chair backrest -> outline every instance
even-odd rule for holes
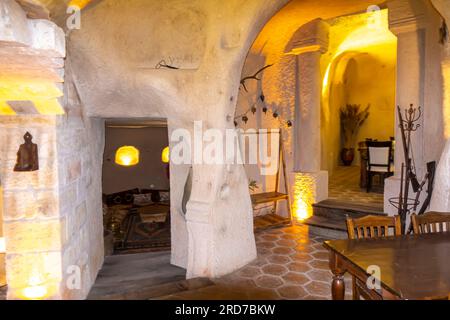
[[[372,166],[379,167],[383,167],[389,169],[390,167],[391,158],[393,142],[391,141],[377,142],[379,141],[367,141],[366,143],[368,150],[368,162],[369,168]]]
[[[347,223],[348,233],[349,239],[377,238],[390,236],[389,230],[392,228],[394,229],[394,235],[399,236],[402,234],[400,216],[389,217],[377,216],[370,215],[364,217],[355,219],[347,217]]]
[[[414,232],[416,234],[432,233],[443,232],[450,232],[450,213],[431,212],[421,215],[412,215],[412,220]]]

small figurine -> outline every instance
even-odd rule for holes
[[[36,171],[39,169],[38,152],[38,146],[32,142],[33,137],[28,131],[24,136],[25,143],[21,145],[17,154],[17,162],[14,168],[14,171],[19,172],[25,172]]]

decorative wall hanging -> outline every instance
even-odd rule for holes
[[[269,110],[265,103],[265,96],[263,92],[261,92],[256,102],[248,109],[243,113],[239,115],[235,116],[234,121],[235,126],[237,127],[239,123],[238,122],[239,120],[246,124],[249,120],[248,116],[251,112],[251,114],[255,115],[257,111],[257,106],[260,101],[263,105],[262,110],[266,116]],[[273,64],[265,66],[257,71],[255,74],[242,78],[240,82],[241,87],[247,92],[248,92],[246,85],[246,81],[253,80],[262,81],[262,78],[258,76],[264,71],[269,68],[273,66]],[[277,119],[287,127],[292,127],[293,124],[291,120],[285,120],[280,117],[280,113],[276,110],[272,110],[272,114],[273,118]]]
[[[170,64],[166,63],[167,62],[163,59],[164,60],[159,61],[155,67],[155,69],[159,69],[164,68],[169,69],[176,70],[180,69],[177,67],[172,65],[172,61]],[[171,58],[170,60],[172,60]]]
[[[13,171],[20,172],[28,172],[35,171],[39,170],[38,151],[38,145],[32,142],[33,136],[28,132],[25,133],[24,138],[25,143],[20,146],[17,155],[17,161]]]

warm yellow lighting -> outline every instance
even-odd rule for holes
[[[303,221],[307,219],[313,215],[313,210],[312,206],[315,200],[314,197],[314,188],[315,182],[312,176],[305,174],[297,174],[295,178],[294,189],[294,199],[293,208],[294,218],[299,221]]]
[[[55,98],[60,97],[63,95],[62,91],[57,87],[54,82],[48,81],[36,81],[30,80],[26,81],[22,79],[6,79],[2,78],[0,82],[0,96],[1,100],[8,101],[23,101],[25,100],[30,101],[38,99],[42,100]]]
[[[337,58],[346,52],[366,52],[369,47],[371,51],[378,50],[380,55],[387,56],[391,56],[394,61],[397,53],[395,53],[397,38],[389,29],[388,13],[387,10],[383,10],[347,17],[343,17],[341,23],[337,23],[330,28],[330,33],[335,42],[339,45],[329,49],[334,54],[327,65],[323,86],[324,92],[328,89],[331,78],[331,66]],[[386,52],[386,49],[389,44],[392,49]]]
[[[124,146],[119,148],[116,152],[115,159],[116,164],[118,164],[124,166],[133,166],[138,164],[139,162],[140,153],[138,149],[132,146]]]
[[[6,101],[0,101],[0,115],[15,115],[16,113],[7,103]]]
[[[2,254],[6,252],[6,246],[5,239],[4,237],[0,237],[0,254]]]
[[[163,149],[161,158],[163,163],[169,163],[170,161],[170,151],[169,147],[167,147]]]
[[[34,300],[39,300],[44,299],[47,295],[47,288],[43,284],[40,276],[32,276],[29,281],[29,287],[27,287],[22,290],[22,294],[25,299]]]
[[[38,113],[45,115],[57,115],[64,114],[64,110],[56,99],[63,96],[62,92],[53,81],[40,79],[26,79],[12,75],[8,77],[0,74],[0,115],[15,115],[15,112],[7,102],[22,101],[32,101]]]
[[[46,295],[47,294],[47,290],[45,286],[36,286],[32,287],[28,287],[23,290],[23,295],[26,299],[33,300],[39,300],[43,299]]]
[[[81,9],[85,8],[91,1],[92,0],[71,0],[68,6],[70,7],[72,6],[77,7]]]
[[[48,100],[35,100],[33,101],[36,109],[40,114],[45,115],[61,115],[65,113],[64,110],[57,99],[52,99]]]

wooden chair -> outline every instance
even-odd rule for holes
[[[421,234],[443,232],[450,232],[450,213],[431,212],[421,215],[412,215],[412,219],[413,229],[415,234]]]
[[[394,236],[402,236],[400,216],[391,217],[377,216],[366,216],[364,217],[355,219],[347,217],[347,226],[349,239],[358,239],[377,238],[390,236],[390,229],[394,228]],[[354,276],[352,280],[353,294],[353,300],[360,300],[361,296],[368,300],[378,300],[380,299],[379,295],[368,289],[365,283]]]
[[[393,142],[391,141],[380,142],[376,141],[366,141],[367,151],[367,180],[366,184],[367,192],[370,192],[372,187],[372,177],[375,175],[381,175],[383,179],[387,177],[392,176],[394,170],[392,162],[392,154]]]
[[[389,236],[389,232],[390,228],[394,228],[394,235],[397,236],[401,235],[401,225],[400,216],[391,217],[379,216],[366,216],[358,219],[347,218],[347,226],[349,239],[355,239],[376,238]]]

